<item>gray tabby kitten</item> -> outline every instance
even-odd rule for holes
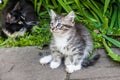
[[[70,73],[74,72],[75,71],[80,70],[84,61],[88,55],[90,55],[91,52],[92,54],[93,43],[92,39],[89,33],[84,25],[80,24],[75,24],[74,18],[75,16],[74,12],[72,11],[66,16],[60,16],[56,14],[52,9],[50,12],[51,21],[50,25],[50,29],[53,35],[53,37],[51,41],[50,47],[51,53],[51,55],[46,56],[40,59],[40,63],[43,64],[45,64],[50,63],[50,67],[53,69],[58,68],[60,66],[62,58],[64,58],[65,61],[64,62],[66,69],[67,72]]]

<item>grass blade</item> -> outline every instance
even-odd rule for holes
[[[37,6],[37,0],[34,0],[34,9],[36,12]]]
[[[103,16],[103,21],[104,19],[103,26],[102,25],[103,29],[100,31],[105,34],[106,34],[108,27],[108,20],[107,16]]]
[[[110,2],[110,0],[105,0],[104,10],[103,15],[105,14],[107,9]]]
[[[118,24],[119,22],[118,26],[120,29],[120,4],[119,2],[118,9]]]
[[[40,0],[37,4],[37,8],[36,6],[37,10],[37,14],[39,14],[41,9],[42,4],[42,0]]]
[[[79,0],[74,0],[77,6],[79,11],[81,14],[82,16],[83,14],[83,13],[81,5]]]
[[[63,7],[66,12],[70,12],[72,10],[70,6],[65,4],[63,1],[64,0],[58,0],[59,4]]]
[[[57,5],[56,0],[51,0],[55,8],[58,7],[58,3]]]
[[[108,53],[109,56],[115,61],[116,61],[120,62],[120,55],[117,54],[112,51],[107,44],[104,38],[103,40],[103,44],[105,48]]]
[[[118,12],[117,6],[114,6],[114,9],[113,14],[111,19],[110,28],[113,28],[114,25],[117,17],[117,10]],[[120,13],[119,12],[119,14],[120,14]]]
[[[98,17],[99,17],[102,22],[103,22],[103,19],[102,14],[100,9],[95,8],[95,7],[89,0],[87,1],[82,1],[83,5],[91,11],[92,8],[92,12],[93,10],[95,14],[96,13]]]
[[[116,46],[120,48],[120,42],[107,36],[106,35],[102,35],[104,38]]]

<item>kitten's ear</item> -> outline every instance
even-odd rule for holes
[[[17,2],[13,9],[13,11],[16,10],[20,10],[20,2]]]
[[[70,20],[68,21],[74,22],[74,18],[75,16],[74,11],[71,11],[65,18],[66,20]]]
[[[50,13],[50,15],[51,19],[55,19],[57,15],[51,8]]]
[[[7,13],[6,18],[11,18],[12,15],[9,13]]]
[[[12,16],[10,13],[7,13],[6,18],[6,22],[8,22],[9,23]]]

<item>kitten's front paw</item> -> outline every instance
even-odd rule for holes
[[[60,66],[61,62],[57,62],[53,61],[50,63],[50,67],[53,69],[58,68]]]
[[[79,65],[68,65],[66,66],[66,70],[68,73],[72,73],[73,72],[81,69],[81,66]]]
[[[66,68],[66,72],[70,73],[74,72],[74,71],[73,67],[74,69],[73,65],[67,65]]]
[[[81,69],[83,67],[80,65],[74,65],[74,71],[77,71]]]
[[[42,58],[39,60],[40,64],[43,64],[41,65],[49,63],[52,59],[52,57],[53,56],[50,55],[46,56]]]

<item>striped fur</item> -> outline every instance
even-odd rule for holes
[[[56,14],[52,9],[50,12],[51,19],[50,28],[50,29],[53,35],[53,37],[51,41],[50,47],[52,58],[49,62],[50,62],[50,67],[53,69],[59,67],[59,66],[61,63],[62,58],[64,58],[65,62],[64,60],[65,67],[66,65],[66,70],[68,73],[72,73],[73,72],[81,69],[83,63],[85,58],[91,53],[92,53],[93,43],[93,41],[91,37],[89,32],[88,31],[85,26],[79,23],[75,23],[74,18],[75,16],[73,11],[72,11],[66,16],[60,16]],[[39,62],[42,63],[42,61]]]

